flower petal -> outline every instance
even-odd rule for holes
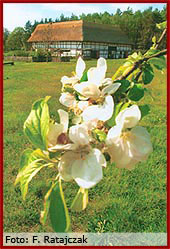
[[[84,159],[76,160],[72,165],[72,176],[75,180],[79,186],[87,189],[92,187],[98,183],[102,178],[103,177],[102,170],[102,165],[100,164],[101,160],[103,162],[99,155],[101,152],[99,154],[99,150],[95,149],[93,149],[90,153],[84,156]]]
[[[85,63],[81,57],[79,57],[77,61],[76,68],[76,75],[80,80],[82,76],[86,66]]]
[[[70,77],[64,76],[61,78],[61,82],[64,86],[64,84],[73,84],[78,82],[79,80],[79,78],[75,76],[74,77]]]
[[[88,87],[89,83],[88,81],[84,82],[83,82],[75,84],[73,88],[79,93],[83,95],[83,92],[84,88]]]
[[[130,146],[131,152],[133,156],[136,160],[143,161],[141,160],[146,160],[148,156],[153,150],[151,142],[149,133],[148,132],[144,127],[137,126],[133,128],[132,127],[130,141]]]
[[[62,93],[59,99],[59,102],[63,105],[67,107],[74,107],[76,103],[76,101],[74,95],[73,95],[69,93]]]
[[[93,152],[96,157],[97,161],[102,167],[106,167],[107,165],[107,163],[104,156],[100,150],[98,149],[93,149]]]
[[[107,70],[107,64],[106,59],[105,59],[102,57],[100,57],[97,61],[97,68],[105,67],[103,68],[105,68],[105,73]]]
[[[121,125],[123,125],[123,128],[131,128],[137,125],[137,124],[141,118],[141,113],[137,105],[133,105],[130,107],[125,109],[118,114],[116,118],[116,124]]]
[[[48,150],[51,152],[53,152],[61,150],[72,150],[70,151],[75,150],[77,149],[77,145],[75,144],[57,144],[54,146],[49,148]]]
[[[77,153],[75,153],[68,151],[70,152],[67,152],[62,156],[60,161],[58,165],[58,168],[61,178],[66,181],[70,181],[73,180],[72,174],[71,173],[72,169],[72,165],[75,160],[78,159]]]
[[[79,145],[85,145],[89,144],[89,137],[87,128],[85,126],[81,125],[77,124],[79,125],[75,125],[71,127],[70,126],[69,133],[69,137],[74,144]]]
[[[114,143],[112,139],[112,144],[109,145],[107,151],[111,157],[111,162],[115,162],[116,166],[116,167],[121,168],[126,168],[127,165],[130,165],[132,158],[129,154],[129,144],[120,137],[116,139]]]
[[[92,83],[99,87],[100,86],[102,85],[103,79],[104,81],[106,70],[105,72],[105,67],[100,67],[96,68],[90,68],[87,73],[88,77],[88,82]]]
[[[116,140],[120,138],[122,129],[123,128],[119,125],[117,125],[115,126],[110,129],[109,130],[107,136],[106,141],[105,141],[108,146],[110,145],[111,146],[114,142],[116,145]]]
[[[61,109],[58,110],[58,111],[60,119],[60,124],[64,125],[63,126],[63,132],[66,133],[68,129],[68,125],[69,121],[68,113],[65,111]]]
[[[108,95],[109,94],[110,95],[116,92],[120,86],[122,84],[120,83],[116,83],[112,84],[108,86],[107,85],[104,89],[103,87],[102,94],[103,96],[107,94]]]
[[[104,86],[107,85],[111,85],[113,82],[114,81],[110,78],[105,78],[102,82],[103,87]]]
[[[78,104],[78,108],[83,111],[89,106],[89,102],[87,101],[79,101]]]
[[[105,121],[111,118],[113,113],[114,105],[113,99],[112,96],[108,95],[110,96],[106,96],[104,103],[100,105],[93,105],[88,107],[84,110],[82,114],[83,118],[84,121],[88,121],[96,119],[103,121]]]
[[[97,117],[96,119],[93,119],[89,121],[84,122],[81,124],[86,126],[88,130],[92,130],[92,129],[96,128],[98,121]]]
[[[137,126],[130,131],[126,132],[123,132],[121,136],[117,137],[116,136],[112,136],[110,140],[107,140],[108,150],[107,150],[111,157],[111,161],[116,163],[116,166],[120,168],[125,168],[130,169],[130,170],[134,168],[135,164],[141,161],[146,160],[148,156],[152,151],[152,145],[151,143],[149,134],[145,128]]]
[[[47,136],[48,146],[49,147],[55,146],[57,143],[57,139],[59,135],[63,132],[64,128],[62,124],[58,124],[56,123],[54,124],[50,123],[49,127],[49,131]]]
[[[95,99],[99,97],[101,93],[98,87],[94,84],[87,81],[88,82],[83,82],[79,84],[74,85],[74,89],[78,92],[84,96],[88,98],[92,98]]]

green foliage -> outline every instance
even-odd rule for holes
[[[74,88],[68,85],[64,85],[62,90],[64,91],[62,92],[68,92],[72,94],[72,92],[73,94],[75,90],[74,89]]]
[[[155,54],[159,52],[160,51],[152,47],[145,53],[145,56],[150,56]]]
[[[145,104],[146,105],[140,105],[138,106],[141,112],[141,119],[145,116],[150,113],[150,109],[149,105]]]
[[[44,200],[44,209],[42,212],[41,210],[40,221],[42,224],[43,225],[45,225],[48,215],[50,206],[50,196],[54,186],[53,184],[46,194]]]
[[[29,51],[21,50],[15,50],[11,51],[4,53],[4,56],[26,56],[26,57],[30,56],[30,52]]]
[[[81,77],[80,82],[88,81],[87,71],[86,70],[83,74],[82,79]]]
[[[144,95],[144,90],[142,84],[134,84],[132,88],[129,90],[128,95],[129,99],[133,101],[139,101]]]
[[[156,58],[157,57],[149,59],[149,63],[153,64],[154,65],[156,69],[161,70],[165,69],[166,67],[166,61],[164,56],[160,56],[162,57]]]
[[[78,192],[75,197],[71,205],[71,209],[74,211],[75,211],[79,212],[83,210],[87,207],[88,201],[88,189],[84,189],[80,187],[80,190],[79,188]]]
[[[117,91],[116,91],[115,95],[122,93],[125,93],[128,89],[130,86],[130,81],[125,79],[123,80],[119,80],[114,82],[117,83],[121,83],[121,85]]]
[[[167,21],[164,21],[164,22],[156,24],[156,27],[159,29],[164,30],[167,26]]]
[[[5,52],[7,49],[6,43],[9,35],[11,33],[7,30],[9,29],[4,28],[3,31],[3,47]]]
[[[31,34],[35,29],[38,24],[74,20],[85,20],[89,22],[93,22],[103,24],[110,24],[115,26],[119,26],[121,30],[125,33],[134,44],[134,49],[144,49],[144,50],[148,49],[151,45],[150,39],[156,34],[156,38],[159,37],[162,31],[166,26],[166,6],[161,10],[149,8],[143,11],[139,10],[133,12],[130,8],[124,11],[117,9],[116,14],[111,14],[107,12],[102,13],[84,14],[77,16],[73,13],[71,17],[64,16],[62,13],[60,17],[53,20],[50,18],[41,19],[40,21],[35,20],[33,24],[29,20],[25,23],[24,32],[25,32],[23,42],[18,48],[22,47],[29,48],[29,43],[27,41]],[[12,45],[12,42],[8,50],[12,49],[13,51],[15,43]],[[164,40],[162,47],[166,48],[166,43]],[[5,41],[5,48],[7,48],[7,41]],[[20,38],[19,34],[17,39],[21,39]]]
[[[154,75],[153,69],[149,63],[145,63],[145,64],[142,69],[142,79],[144,84],[148,84],[151,83],[152,79],[153,81]]]
[[[15,184],[19,183],[20,182],[21,191],[23,199],[25,200],[27,192],[28,192],[28,185],[29,183],[32,179],[42,168],[46,166],[45,164],[42,164],[42,158],[38,156],[38,150],[33,151],[33,150],[28,149],[24,151],[21,157],[20,164],[20,169],[16,179]]]
[[[156,43],[156,36],[153,36],[152,39],[153,44],[155,45]]]
[[[122,65],[121,65],[112,77],[112,80],[114,80],[118,78],[119,76],[124,75],[129,71],[130,71],[133,66],[133,62],[131,61],[127,61]]]
[[[115,105],[113,114],[111,118],[107,121],[107,125],[110,127],[113,127],[115,124],[115,119],[119,112],[120,112],[121,108],[123,105],[123,103],[121,102]]]
[[[81,212],[77,220],[77,213],[72,212],[72,222],[74,231],[98,232],[102,231],[107,232],[111,231],[118,232],[166,232],[166,126],[166,73],[162,74],[154,68],[155,76],[151,85],[146,86],[150,91],[151,87],[155,98],[152,103],[146,94],[146,98],[141,99],[140,105],[150,104],[151,112],[141,120],[141,125],[146,126],[151,135],[154,151],[146,162],[140,163],[136,169],[132,172],[127,171],[118,169],[113,165],[109,165],[104,171],[105,179],[89,191],[90,202],[85,212]],[[51,95],[55,98],[49,102],[53,118],[56,116],[56,109],[61,108],[58,98],[60,94],[60,77],[68,74],[73,66],[66,63],[57,63],[58,73],[56,77],[56,63],[29,64],[16,62],[15,71],[10,67],[5,67],[4,76],[4,124],[5,128],[4,133],[4,155],[5,159],[4,176],[4,232],[51,232],[51,228],[46,224],[44,228],[39,222],[39,214],[38,209],[42,208],[42,195],[47,185],[46,179],[54,176],[54,172],[41,171],[37,176],[37,180],[33,185],[29,184],[30,193],[27,203],[21,201],[19,188],[13,188],[13,184],[18,167],[15,162],[19,161],[19,156],[24,147],[30,145],[22,132],[22,124],[26,118],[28,110],[32,102],[40,96]],[[65,193],[69,207],[77,191],[77,186],[70,182],[65,182],[62,189],[68,189]],[[113,69],[113,60],[108,60],[108,66],[109,72],[107,76],[110,77]],[[124,60],[116,60],[114,64],[115,71]],[[96,61],[87,61],[87,67],[96,66]],[[56,81],[59,85],[56,89]]]
[[[70,220],[64,197],[64,194],[62,188],[61,181],[57,182],[52,186],[51,194],[50,192],[49,199],[50,197],[49,213],[51,224],[55,232],[61,232],[59,233],[65,232],[69,232],[71,228],[70,227]]]
[[[92,132],[94,137],[96,137],[94,138],[100,142],[104,142],[106,138],[107,135],[106,134],[104,131],[98,129],[94,129]]]
[[[8,50],[19,50],[24,49],[27,47],[25,46],[26,42],[25,31],[22,27],[19,27],[15,28],[13,32],[10,33],[6,41],[6,46]]]
[[[46,97],[46,98],[38,100],[33,104],[32,109],[27,119],[24,124],[24,132],[28,138],[32,143],[34,146],[43,150],[46,150],[47,148],[47,136],[49,129],[49,122],[50,118],[49,115],[49,111],[47,103],[50,97]]]
[[[36,62],[40,62],[51,61],[51,55],[50,51],[47,51],[43,49],[37,49],[37,50],[33,55],[33,61]]]

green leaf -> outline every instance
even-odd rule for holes
[[[144,90],[142,86],[142,84],[135,84],[130,90],[128,94],[129,99],[133,101],[139,101],[144,95]]]
[[[159,52],[160,51],[152,47],[145,53],[145,56],[150,56],[155,54]]]
[[[50,201],[49,214],[52,227],[55,232],[69,232],[70,230],[70,220],[64,197],[63,191],[62,190],[61,181],[57,182],[56,182],[51,192],[50,197]]]
[[[95,138],[100,142],[104,142],[105,141],[107,136],[105,132],[101,130],[97,129],[95,129],[92,131]]]
[[[15,184],[15,185],[20,182],[21,193],[24,200],[25,200],[27,192],[28,192],[28,185],[29,183],[32,179],[43,167],[47,166],[47,164],[43,164],[43,159],[38,157],[37,150],[33,151],[28,149],[24,151],[21,157],[20,163],[20,167],[19,172],[16,179]]]
[[[74,88],[67,85],[66,84],[63,88],[63,92],[68,92],[72,94],[75,90],[74,89]]]
[[[143,56],[140,51],[139,53],[135,52],[134,52],[134,53],[129,56],[128,55],[128,60],[131,61],[135,62],[143,58]]]
[[[123,104],[121,101],[120,103],[116,104],[115,105],[113,114],[111,118],[107,121],[107,125],[110,127],[113,127],[115,124],[115,119],[118,114],[119,113],[121,108],[123,105]]]
[[[149,84],[152,80],[154,77],[154,73],[152,68],[150,64],[146,63],[142,70],[143,70],[142,75],[142,79],[144,84]]]
[[[119,113],[121,111],[122,111],[127,108],[130,104],[129,102],[125,103],[121,106]],[[116,116],[117,116],[117,115],[116,114]]]
[[[145,104],[146,105],[142,105],[138,106],[141,112],[141,118],[142,118],[148,114],[149,114],[150,110],[150,109],[149,105]]]
[[[54,185],[52,185],[48,192],[46,194],[44,200],[44,209],[45,210],[41,211],[40,218],[40,222],[43,224],[41,225],[45,225],[48,215],[50,206],[50,196],[53,189]]]
[[[160,56],[162,57],[156,58],[157,57],[149,59],[149,62],[155,66],[158,70],[162,70],[162,69],[166,68],[166,61],[164,57],[165,56]]]
[[[47,150],[47,136],[49,129],[49,119],[50,121],[49,113],[49,109],[47,103],[47,102],[50,97],[46,97],[46,98],[38,100],[33,104],[32,109],[27,119],[24,124],[24,131],[27,136],[34,146],[41,149],[42,150]]]
[[[155,45],[156,43],[156,36],[153,36],[152,39],[152,41]]]
[[[123,93],[127,91],[127,90],[130,86],[130,82],[128,80],[124,79],[125,80],[118,80],[114,82],[117,83],[121,83],[121,85],[118,90],[117,90],[115,94],[118,93]]]
[[[80,82],[88,81],[87,71],[86,70],[83,74],[82,79],[81,77]]]
[[[88,189],[85,189],[80,187],[80,188],[73,201],[71,207],[72,210],[77,211],[79,212],[83,210],[87,207],[88,201]]]
[[[156,100],[152,93],[152,90],[148,88],[144,88],[145,93],[149,95],[154,102]]]
[[[79,124],[81,122],[82,118],[80,115],[75,115],[72,120],[72,124]]]
[[[164,22],[157,24],[156,25],[157,28],[162,30],[166,28],[167,24],[167,21],[164,21]]]

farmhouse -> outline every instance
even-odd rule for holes
[[[84,57],[96,58],[100,57],[109,58],[126,58],[131,51],[132,47],[132,43],[124,33],[117,27],[111,25],[107,25],[92,23],[87,22],[82,20],[74,21],[63,22],[44,24],[39,24],[34,31],[31,36],[28,40],[28,42],[32,43],[32,49],[35,50],[41,48],[51,50],[54,54],[64,56],[69,56],[74,57],[78,55],[82,55]]]

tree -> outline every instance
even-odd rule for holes
[[[25,42],[25,47],[26,49],[30,49],[31,48],[31,44],[27,43],[27,41],[31,35],[33,31],[33,26],[30,21],[26,21],[28,22],[26,23],[24,28],[25,30],[25,40],[24,38]]]
[[[7,44],[7,48],[10,50],[16,50],[25,49],[26,47],[26,39],[27,41],[26,33],[24,29],[25,28],[19,27],[18,27],[14,29],[14,31],[9,34],[6,44]]]
[[[4,50],[7,50],[6,42],[7,42],[8,37],[10,33],[8,30],[9,29],[4,28],[3,31],[3,44]]]

